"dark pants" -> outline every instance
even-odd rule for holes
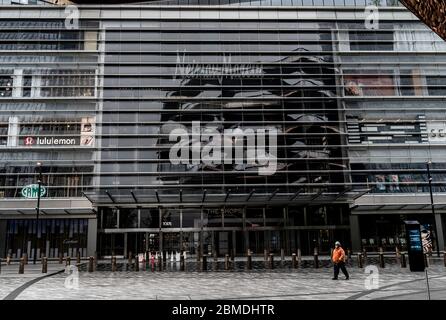
[[[334,264],[334,278],[338,278],[339,272],[341,269],[346,278],[349,278],[349,275],[346,269],[345,264],[344,262],[340,262],[336,264]]]

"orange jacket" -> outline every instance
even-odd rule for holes
[[[336,248],[333,250],[332,259],[333,263],[345,262],[345,253],[341,246],[340,248]]]

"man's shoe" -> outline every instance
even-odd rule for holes
[[[339,279],[335,277],[333,278],[331,279],[333,280],[337,280]]]
[[[349,280],[349,277],[346,277],[345,280]]]

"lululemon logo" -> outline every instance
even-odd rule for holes
[[[25,145],[34,145],[35,143],[35,139],[32,137],[26,137],[24,140]]]

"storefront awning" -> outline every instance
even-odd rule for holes
[[[360,190],[346,189],[339,191],[322,190],[318,192],[306,192],[302,189],[287,191],[282,191],[278,189],[270,192],[260,192],[253,189],[248,192],[235,192],[228,190],[225,192],[220,192],[205,190],[201,192],[192,192],[180,189],[175,192],[168,193],[157,190],[103,190],[87,192],[84,193],[85,197],[95,206],[131,207],[140,206],[148,206],[152,207],[163,206],[244,206],[285,205],[289,204],[298,205],[311,205],[341,203],[351,203],[356,199],[370,190]]]
[[[96,212],[91,203],[91,202],[84,198],[75,198],[59,199],[41,198],[40,215],[43,218],[59,216],[75,217],[80,216],[92,216],[96,214]],[[37,199],[12,199],[8,198],[0,200],[0,219],[8,218],[12,216],[16,218],[20,216],[21,218],[36,217],[36,211]]]

